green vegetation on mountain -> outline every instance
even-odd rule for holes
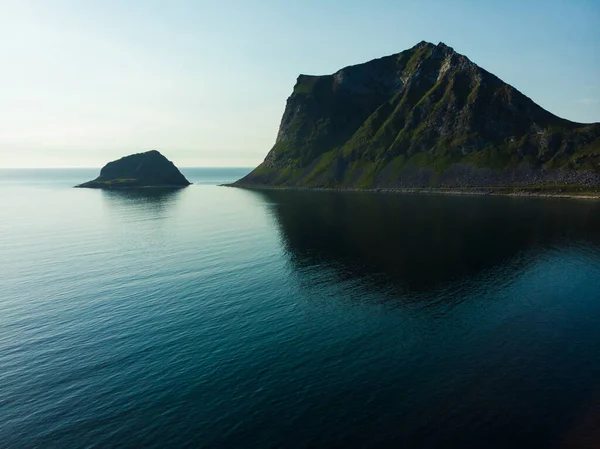
[[[600,186],[600,124],[579,124],[560,118],[543,109],[517,90],[442,43],[436,45],[423,41],[409,50],[362,64],[348,67],[328,76],[300,76],[287,103],[275,144],[261,165],[234,185],[245,186],[364,188],[440,187],[444,188],[557,185]]]

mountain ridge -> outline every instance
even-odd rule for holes
[[[529,186],[546,183],[600,186],[600,123],[584,124],[561,118],[544,109],[522,93],[444,43],[434,44],[423,41],[402,52],[343,68],[330,75],[300,75],[287,102],[275,143],[263,162],[247,176],[232,185],[243,187],[398,188]]]

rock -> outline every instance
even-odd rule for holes
[[[154,150],[146,152],[130,155],[108,163],[101,169],[99,177],[94,180],[75,186],[81,188],[99,188],[103,189],[124,188],[157,187],[164,187],[177,188],[189,186],[190,183],[181,173],[173,163],[166,158],[158,151]]]
[[[545,182],[558,183],[565,179],[578,185],[588,178],[596,186],[600,186],[600,123],[584,124],[568,121],[545,110],[519,91],[444,44],[421,43],[403,52],[342,69],[331,75],[318,76],[300,75],[285,108],[275,144],[261,165],[233,186],[299,187],[384,189],[414,187],[437,187],[531,185]]]

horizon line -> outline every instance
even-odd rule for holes
[[[17,167],[0,167],[0,170],[6,170],[45,169],[97,169],[99,170],[103,167],[95,166],[28,166],[26,167],[22,166]],[[230,168],[234,169],[237,168],[242,169],[253,168],[257,165],[248,166],[236,165],[237,166],[213,165],[186,165],[182,166],[176,166],[180,169],[191,168]]]

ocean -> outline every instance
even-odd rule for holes
[[[250,169],[181,169],[194,185],[181,190],[106,191],[70,188],[97,176],[98,169],[32,170],[0,170],[0,448],[138,448],[143,447],[278,448],[577,448],[600,447],[600,201],[542,198],[474,197],[345,192],[255,191],[217,186],[245,175]]]

